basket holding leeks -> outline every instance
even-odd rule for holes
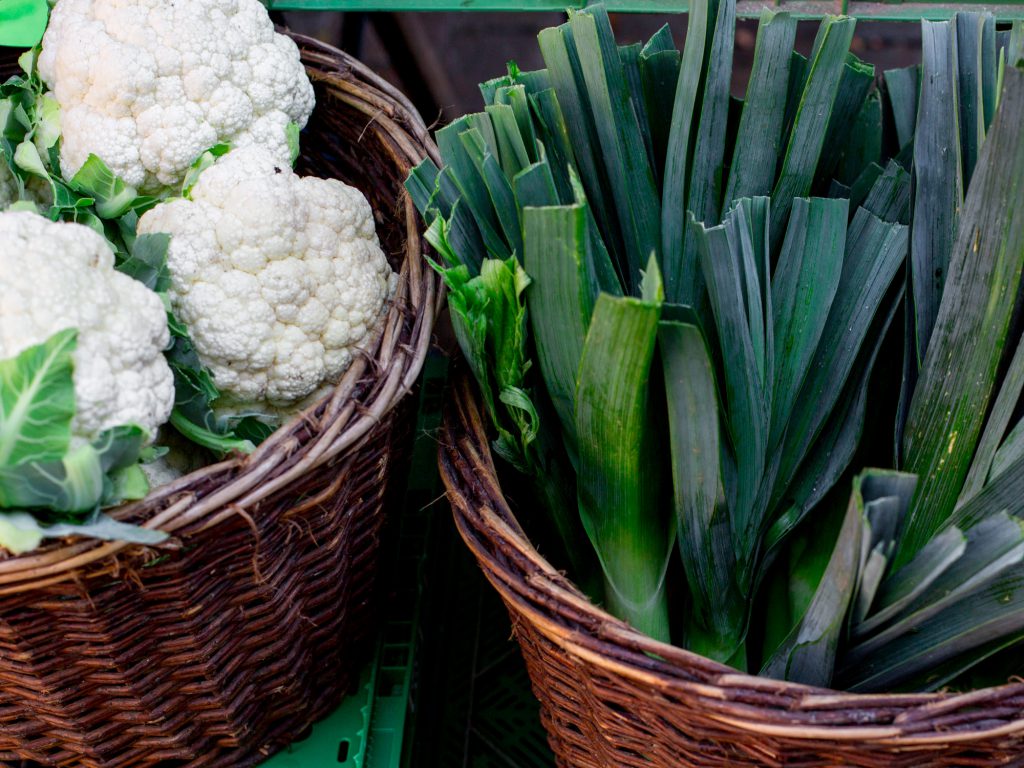
[[[756,674],[857,690],[931,689],[985,670],[1024,637],[1024,402],[1024,347],[1017,309],[1024,263],[1024,70],[1024,25],[999,31],[991,17],[964,13],[947,22],[925,22],[922,66],[877,73],[850,53],[854,20],[826,17],[808,58],[793,51],[797,22],[785,13],[764,13],[745,101],[729,96],[736,7],[732,0],[695,2],[681,53],[665,27],[644,45],[617,46],[604,8],[591,7],[538,37],[546,69],[510,74],[481,85],[486,111],[460,118],[436,134],[445,168],[424,161],[406,183],[424,218],[447,286],[455,331],[496,432],[494,450],[523,475],[562,549],[551,557],[608,610],[648,634]]]

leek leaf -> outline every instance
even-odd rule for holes
[[[713,366],[702,334],[695,325],[663,320],[658,331],[666,391],[672,393],[668,405],[675,515],[677,538],[693,601],[688,639],[690,649],[724,662],[734,655],[743,637],[746,608],[735,583],[735,563],[731,543],[731,530],[720,470],[719,413]]]
[[[913,228],[911,239],[911,258],[916,356],[919,366],[925,357],[942,297],[958,227],[958,215],[963,204],[963,177],[959,121],[960,117],[956,30],[954,21],[934,22],[922,21],[922,81],[914,149],[915,192],[914,197],[914,220],[920,224]]]
[[[789,86],[789,70],[797,26],[796,19],[786,13],[766,10],[762,12],[756,40],[753,65],[731,163],[725,198],[727,207],[738,198],[770,195],[775,181],[775,172],[781,148],[783,121],[785,117],[786,93]]]
[[[655,159],[650,119],[647,113],[647,103],[644,90],[644,83],[640,60],[642,48],[641,44],[638,43],[619,47],[620,60],[633,109],[636,116],[640,133],[647,152],[647,163],[653,174]]]
[[[898,144],[901,148],[907,146],[913,141],[917,119],[921,72],[920,64],[903,68],[884,71],[884,78],[894,118]]]
[[[518,209],[509,179],[501,168],[496,157],[490,150],[484,135],[477,128],[472,128],[458,135],[466,153],[483,182],[490,204],[491,209],[495,211],[508,250],[522,258],[522,232]],[[486,203],[481,203],[481,207],[486,207]]]
[[[537,357],[547,390],[560,421],[570,455],[576,456],[575,396],[578,372],[590,315],[586,308],[589,303],[589,287],[583,278],[586,257],[587,223],[583,206],[527,208],[523,211],[525,245],[524,267],[531,280],[526,295],[531,309],[530,321],[537,352]]]
[[[908,235],[906,226],[884,222],[863,208],[857,212],[846,234],[846,242],[838,251],[845,254],[822,331],[815,340],[814,355],[794,372],[808,371],[798,394],[789,398],[792,408],[779,430],[783,439],[778,479],[772,505],[777,504],[797,468],[804,459],[840,397],[879,310],[899,268],[906,258]],[[795,222],[803,204],[793,208]],[[879,344],[882,335],[880,331],[874,342]],[[788,428],[782,436],[781,431],[787,424]],[[807,252],[813,257],[814,249]]]
[[[1017,450],[1014,445],[1019,437],[1012,434],[1003,441],[1024,387],[1024,343],[1019,342],[1004,377],[994,404],[990,413],[957,502],[958,507],[970,500],[981,491],[986,481],[999,475],[1016,457]]]
[[[868,197],[878,181],[884,175],[884,170],[879,164],[871,163],[862,170],[849,189],[850,210],[856,212],[861,206],[865,205]]]
[[[660,301],[613,297],[602,293],[596,303],[581,357],[576,400],[576,420],[579,445],[578,490],[580,515],[604,571],[609,611],[658,640],[669,641],[668,611],[664,579],[671,548],[668,522],[661,517],[655,430],[649,403],[648,385],[660,313]],[[658,272],[653,262],[647,274]]]
[[[667,297],[670,302],[693,306],[701,294],[699,257],[696,253],[684,254],[684,244],[687,234],[688,220],[687,216],[692,152],[699,126],[703,86],[709,65],[710,51],[719,2],[729,3],[735,0],[701,0],[694,3],[688,18],[687,31],[675,93],[662,182],[661,232],[662,236],[662,265]]]
[[[601,152],[601,156],[618,220],[621,224],[627,264],[627,286],[636,286],[650,254],[660,251],[658,227],[660,219],[660,203],[644,142],[620,60],[606,10],[599,6],[588,10],[570,14],[570,24],[588,93]]]
[[[591,212],[581,185],[574,172],[570,172],[570,182],[574,194],[575,204],[582,207],[585,212],[588,224],[589,246],[586,251],[587,257],[585,273],[590,292],[583,294],[588,317],[598,293],[604,292],[614,296],[623,296],[623,287],[597,228],[596,222]]]
[[[642,52],[640,62],[643,90],[650,127],[653,155],[652,168],[657,184],[661,184],[665,166],[675,89],[679,76],[681,57],[680,52],[674,49],[668,50],[660,50],[653,52]]]
[[[914,590],[916,594],[912,601],[908,601],[909,609],[893,611],[886,617],[879,611],[854,627],[854,638],[862,640],[856,644],[856,655],[874,653],[892,639],[912,630],[914,626],[950,607],[971,592],[1024,561],[1024,523],[1004,513],[997,513],[966,531],[964,552],[933,578],[925,588],[915,590],[913,584],[903,586],[904,591]],[[914,573],[893,574],[890,580],[915,578]],[[959,529],[951,528],[941,536],[945,536]]]
[[[906,171],[894,160],[890,160],[884,171],[878,177],[863,201],[863,207],[883,221],[904,224],[910,224],[911,182],[910,174]]]
[[[809,195],[825,141],[828,124],[838,92],[856,22],[851,18],[827,16],[822,22],[816,39],[805,86],[797,107],[778,179],[772,194],[771,236],[773,245],[780,242],[785,232],[793,200]]]
[[[1003,444],[995,455],[991,464],[991,472],[990,477],[994,480],[1004,473],[1024,455],[1024,419],[1022,419],[1006,438]]]
[[[525,377],[529,366],[526,350],[527,319],[523,294],[530,280],[514,258],[504,260],[484,260],[479,277],[471,277],[465,266],[439,270],[449,290],[449,304],[456,338],[483,395],[487,412],[499,435],[493,445],[496,452],[521,471],[529,472],[531,447],[539,429],[537,412],[525,389]],[[438,219],[428,232],[428,240],[439,250],[445,247],[442,220]]]
[[[513,189],[517,204],[520,208],[533,207],[556,206],[559,202],[558,193],[549,164],[545,161],[531,164],[513,178]],[[524,240],[524,260],[526,245]],[[524,231],[526,227],[524,215]]]
[[[465,263],[473,274],[477,274],[485,251],[482,238],[476,222],[467,205],[461,202],[460,193],[448,168],[439,171],[433,161],[426,158],[410,172],[405,184],[414,204],[429,227],[440,216],[449,222],[447,235],[450,245],[450,254],[455,257],[453,261],[446,262],[449,268]]]
[[[674,51],[678,52],[674,41],[670,26],[667,23],[658,29],[644,45],[641,51],[641,56],[648,57],[664,52]]]
[[[851,149],[865,140],[862,134],[867,132],[871,119],[861,119],[861,114],[868,103],[868,96],[875,79],[874,66],[862,61],[850,53],[844,66],[838,89],[829,119],[826,136],[816,172],[817,178],[823,181],[836,175],[840,161],[851,153]],[[863,164],[851,172],[838,174],[840,180],[852,181],[863,168]],[[880,134],[880,108],[878,114],[878,129]],[[868,161],[877,161],[878,157],[871,157]]]
[[[872,604],[870,616],[855,629],[855,634],[870,633],[903,611],[920,597],[952,564],[961,559],[967,548],[967,537],[960,529],[953,527],[945,530],[930,540],[909,563],[893,573],[881,582]]]
[[[867,652],[855,648],[846,654],[837,677],[843,687],[855,692],[888,691],[895,689],[908,679],[932,671],[948,662],[958,660],[958,672],[989,654],[988,650],[965,663],[962,656],[992,643],[1019,636],[1024,628],[1024,566],[1018,565],[1008,569],[982,587],[963,596],[956,606],[932,615]]]
[[[813,198],[793,200],[791,217],[772,282],[772,297],[775,351],[772,411],[769,448],[778,445],[790,420],[791,412],[823,332],[842,275],[847,236],[848,201]]]
[[[731,81],[736,7],[735,0],[721,0],[718,4],[700,107],[694,118],[699,121],[696,130],[686,203],[686,216],[694,216],[700,222],[713,226],[721,220],[721,201],[726,174],[724,170],[726,137],[730,105],[730,85]],[[681,276],[684,282],[676,285],[676,291],[667,293],[670,301],[698,307],[703,304],[702,270],[697,266],[699,255],[698,232],[692,227],[684,231],[681,264],[666,265],[666,271]]]
[[[754,505],[765,469],[771,401],[771,386],[765,370],[771,357],[762,354],[763,363],[759,365],[757,349],[767,349],[764,337],[772,328],[771,303],[746,309],[752,297],[763,296],[770,301],[770,292],[764,292],[762,281],[767,282],[766,228],[769,215],[766,197],[753,200],[743,200],[731,209],[724,224],[710,228],[692,220],[699,237],[701,262],[723,359],[725,400],[728,416],[726,423],[736,455],[737,477],[736,502],[731,507],[736,557],[743,563],[751,553],[758,521]],[[760,315],[761,339],[754,339],[751,317]],[[753,252],[755,243],[761,244],[760,253],[742,254],[746,243]]]
[[[958,13],[955,17],[956,46],[958,67],[957,80],[960,91],[958,95],[960,140],[962,155],[962,169],[965,182],[970,179],[977,161],[978,153],[991,119],[991,106],[994,102],[995,74],[995,17],[988,14]],[[989,112],[986,119],[986,101]]]
[[[552,85],[550,73],[546,69],[542,69],[530,71],[521,71],[514,64],[510,64],[510,77],[514,85],[522,85],[529,97],[542,91],[551,89]]]
[[[451,169],[450,178],[459,191],[460,198],[472,213],[486,250],[486,254],[493,258],[505,259],[512,253],[501,233],[501,225],[498,220],[484,180],[460,136],[469,126],[467,117],[463,117],[436,132],[435,137],[446,166]]]
[[[498,157],[501,168],[510,182],[521,171],[531,164],[531,159],[529,155],[514,112],[511,106],[500,104],[486,107],[486,113],[491,119],[498,148]]]
[[[809,67],[808,59],[796,51],[792,51],[790,58],[790,63],[786,102],[783,125],[783,137],[791,134],[797,112],[807,80]],[[778,167],[781,167],[782,158],[780,155]]]
[[[565,24],[558,27],[544,29],[538,36],[541,52],[554,89],[550,97],[541,106],[550,123],[556,119],[555,108],[564,124],[568,154],[573,160],[600,231],[620,273],[629,275],[620,225],[614,213],[613,199],[603,165],[600,161],[601,148],[590,100],[570,26]]]
[[[508,89],[508,98],[519,132],[527,153],[527,159],[532,163],[539,161],[540,157],[537,146],[537,138],[531,114],[530,101],[525,86],[518,84]]]
[[[681,55],[674,42],[669,25],[665,24],[648,41],[640,51],[639,63],[643,101],[648,123],[651,146],[651,166],[660,196],[662,170],[664,166],[674,98],[680,67]]]
[[[761,675],[813,685],[827,686],[831,681],[836,651],[857,580],[860,539],[863,533],[863,501],[855,494],[848,506],[830,557],[811,600],[796,626],[768,660],[761,671]]]
[[[998,474],[992,475],[986,485],[971,498],[956,508],[948,523],[965,529],[978,524],[989,516],[999,511],[1005,511],[1009,514],[1024,517],[1024,461],[1023,457],[1005,454]]]
[[[811,440],[794,440],[797,445],[805,446],[798,450],[788,449],[784,454],[804,455],[803,460],[794,471],[786,460],[781,461],[776,478],[776,491],[768,510],[774,513],[784,508],[784,512],[773,520],[765,538],[766,559],[770,565],[771,554],[839,480],[853,458],[861,439],[864,427],[869,384],[875,363],[892,320],[903,301],[903,291],[901,286],[882,300],[882,308],[876,313],[842,391],[820,429],[816,429]],[[794,422],[799,424],[787,433],[788,440],[807,428],[794,416]],[[827,342],[819,346],[819,354],[830,349]],[[807,383],[804,392],[814,392],[815,386]],[[801,408],[801,414],[812,410]],[[798,402],[805,403],[803,394]],[[833,327],[831,317],[829,327]]]
[[[492,79],[479,84],[478,87],[485,106],[489,106],[498,103],[498,91],[502,89],[506,89],[512,86],[513,82],[511,75],[507,74]]]
[[[905,469],[922,477],[922,487],[910,511],[897,558],[903,565],[937,532],[949,523],[973,457],[996,381],[1024,265],[1024,218],[1016,214],[1016,204],[1024,190],[1024,136],[1018,128],[1024,121],[1024,71],[1013,69],[1006,72],[1001,107],[982,150],[964,207],[946,285],[927,356],[910,406],[904,438]]]
[[[883,129],[881,100],[877,91],[868,96],[854,119],[847,145],[842,149],[836,173],[839,180],[855,183],[866,168],[880,164],[882,157],[882,149]]]
[[[868,470],[855,480],[855,486],[859,486],[864,501],[865,517],[865,529],[861,547],[860,574],[849,622],[853,627],[868,615],[880,587],[893,551],[897,534],[917,484],[916,476],[892,471]]]
[[[536,129],[538,136],[538,146],[543,145],[559,194],[559,201],[564,204],[572,203],[574,196],[570,175],[570,167],[575,167],[574,155],[563,113],[553,90],[549,89],[531,98],[531,102],[536,118]]]

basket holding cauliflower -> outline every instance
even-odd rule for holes
[[[277,33],[259,0],[57,0],[40,49],[21,57],[24,74],[0,86],[0,439],[0,548],[17,554],[34,548],[46,537],[77,535],[155,544],[163,534],[114,521],[102,512],[229,452],[249,452],[285,420],[326,394],[358,353],[373,345],[397,280],[379,246],[371,207],[361,193],[337,180],[297,176],[291,168],[298,153],[298,133],[313,112],[313,90],[292,40]]]

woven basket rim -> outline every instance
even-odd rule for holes
[[[478,560],[486,576],[510,608],[514,608],[513,625],[522,620],[573,658],[648,688],[700,700],[710,718],[751,735],[777,736],[796,741],[868,742],[896,747],[917,747],[976,741],[1024,733],[1024,717],[1006,720],[1002,724],[973,730],[945,730],[939,719],[1012,698],[1019,712],[1024,712],[1024,681],[961,693],[861,694],[804,685],[743,673],[695,653],[648,637],[595,605],[562,573],[549,563],[531,544],[503,495],[489,443],[487,427],[480,406],[477,386],[463,366],[452,377],[446,399],[439,443],[439,466],[460,535]],[[839,711],[892,711],[891,725],[848,725],[820,724],[820,712]]]
[[[97,567],[128,551],[148,557],[175,547],[179,537],[204,534],[234,518],[248,516],[247,510],[307,471],[328,462],[340,463],[339,471],[369,433],[416,384],[430,345],[434,323],[444,298],[437,276],[425,266],[418,214],[403,189],[394,214],[404,216],[406,241],[397,287],[374,340],[353,362],[330,392],[282,426],[249,456],[236,456],[202,468],[152,491],[146,498],[107,511],[114,517],[171,534],[173,540],[159,550],[126,543],[81,539],[59,539],[21,556],[0,557],[0,596],[49,586],[63,581],[116,572],[118,567]],[[420,115],[401,92],[351,55],[312,38],[284,30],[298,45],[311,82],[332,86],[334,97],[366,117],[363,133],[372,129],[387,136],[395,158],[411,167],[427,156],[439,161],[437,150]],[[213,492],[197,492],[198,486],[216,484]]]

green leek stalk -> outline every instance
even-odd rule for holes
[[[656,264],[652,258],[643,279],[643,298],[623,298],[602,294],[597,299],[581,357],[576,400],[576,418],[578,442],[578,491],[580,516],[603,568],[608,610],[657,640],[670,642],[668,608],[665,592],[665,575],[671,550],[670,526],[661,513],[656,433],[649,401],[649,384],[663,296]]]

